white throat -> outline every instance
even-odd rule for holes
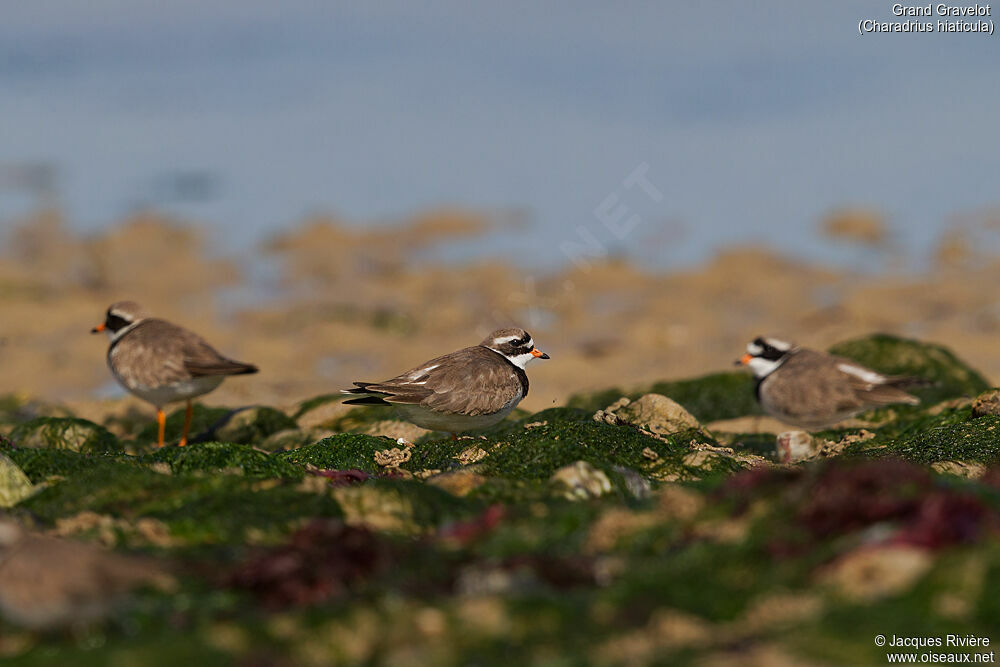
[[[513,364],[523,370],[527,364],[536,359],[534,355],[529,352],[514,356],[509,356],[491,347],[486,348],[505,358]]]
[[[776,360],[771,360],[760,357],[753,357],[747,364],[751,370],[755,378],[762,379],[776,370],[784,361],[786,357]]]

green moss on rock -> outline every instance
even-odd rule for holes
[[[520,480],[547,480],[559,469],[583,460],[608,474],[614,480],[623,480],[616,467],[631,468],[656,477],[698,478],[704,472],[683,462],[691,452],[689,444],[693,438],[704,443],[706,438],[698,432],[687,432],[657,439],[632,426],[616,426],[593,420],[589,412],[571,408],[552,408],[533,415],[485,439],[465,438],[455,441],[442,439],[426,442],[415,447],[411,459],[402,466],[411,470],[435,469],[444,470],[459,467],[462,453],[471,448],[481,448],[489,454],[479,462],[484,474]],[[720,465],[725,468],[731,463],[734,470],[740,468],[739,464],[731,462]]]
[[[173,536],[191,544],[212,544],[239,543],[246,540],[249,531],[277,536],[286,533],[296,521],[312,516],[341,516],[340,506],[327,495],[297,491],[295,480],[271,481],[232,475],[165,475],[141,466],[122,466],[111,477],[102,469],[84,470],[43,490],[21,504],[43,520],[54,524],[56,519],[87,511],[133,520],[142,517],[158,519],[167,524]]]
[[[98,471],[107,476],[111,476],[122,470],[137,466],[138,462],[133,457],[110,455],[88,455],[62,449],[45,449],[5,447],[0,450],[10,458],[37,484],[53,476],[68,477],[87,471]]]
[[[260,442],[269,436],[280,431],[297,427],[295,420],[279,410],[265,406],[257,406],[236,411],[231,414],[228,420],[217,428],[214,435],[219,441],[247,444]]]
[[[10,438],[16,446],[23,448],[44,448],[63,449],[90,454],[114,453],[123,451],[123,447],[116,437],[103,427],[85,419],[70,418],[40,417],[20,424],[11,431]]]
[[[398,446],[394,441],[388,438],[371,436],[362,434],[351,434],[345,433],[328,437],[315,443],[273,455],[282,460],[299,465],[309,464],[321,469],[358,469],[371,473],[378,472],[381,468],[374,462],[375,452]]]
[[[304,474],[304,468],[265,452],[258,451],[248,445],[224,442],[194,443],[185,447],[164,447],[140,458],[141,462],[160,462],[167,463],[174,474],[197,472],[213,472],[238,470],[247,476],[300,479]]]
[[[959,461],[989,464],[1000,462],[1000,416],[988,415],[972,420],[970,408],[946,410],[936,416],[918,412],[917,418],[904,421],[901,429],[899,424],[892,424],[876,432],[876,438],[849,446],[844,454],[861,454],[874,457],[893,456],[920,463],[928,464],[943,461]]]
[[[747,372],[725,372],[711,374],[692,379],[673,381],[662,381],[642,388],[629,391],[614,389],[587,394],[577,394],[570,397],[567,406],[592,411],[605,408],[619,398],[625,396],[634,400],[648,393],[661,394],[679,403],[701,422],[706,422],[762,413],[754,394],[754,381]]]

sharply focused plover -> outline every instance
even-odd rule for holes
[[[454,433],[487,428],[503,420],[528,393],[529,383],[524,369],[529,362],[550,357],[535,347],[531,335],[519,328],[496,330],[479,344],[436,358],[391,379],[381,382],[355,382],[355,388],[343,392],[360,396],[344,402],[350,404],[394,406],[404,419],[423,428]]]

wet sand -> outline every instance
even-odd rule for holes
[[[289,404],[317,394],[336,391],[355,380],[380,380],[439,354],[477,342],[495,327],[517,325],[527,328],[552,360],[530,366],[531,392],[522,405],[531,411],[560,403],[576,391],[686,377],[729,368],[749,338],[762,333],[777,334],[817,348],[864,333],[886,332],[945,344],[996,384],[1000,377],[1000,308],[991,286],[1000,284],[1000,260],[972,252],[957,234],[945,238],[934,265],[918,276],[885,269],[861,275],[846,269],[800,262],[763,248],[729,248],[701,266],[673,272],[643,270],[623,260],[593,262],[535,275],[500,260],[439,265],[419,257],[444,243],[486,232],[488,219],[473,214],[447,211],[423,215],[395,226],[363,229],[328,219],[307,220],[238,261],[209,248],[200,227],[147,214],[125,220],[101,234],[85,238],[72,234],[56,212],[45,212],[11,227],[0,257],[0,393],[16,392],[42,400],[67,403],[87,415],[98,399],[119,396],[103,361],[108,340],[88,334],[112,300],[135,298],[159,315],[200,332],[224,354],[260,365],[261,374],[230,380],[205,400],[211,404]],[[849,220],[827,225],[828,233],[854,235],[886,266],[894,266],[883,235],[864,220],[853,230]],[[253,292],[248,292],[249,275],[259,266],[276,267],[274,278],[255,278]]]

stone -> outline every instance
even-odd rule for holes
[[[796,430],[779,433],[776,440],[776,459],[782,463],[794,463],[814,457],[818,452],[819,446],[817,441],[812,435],[805,431]]]
[[[594,420],[617,424],[630,424],[663,436],[701,429],[700,423],[682,406],[668,397],[658,394],[647,394],[634,401],[624,398],[620,399],[606,408],[595,413]]]
[[[608,493],[612,490],[611,482],[605,473],[584,461],[578,461],[555,471],[549,480],[561,491],[563,496],[570,500],[585,500],[602,496]]]
[[[978,395],[974,400],[972,404],[972,416],[975,418],[987,415],[1000,415],[1000,389],[992,389]]]
[[[409,461],[412,455],[410,448],[405,447],[403,448],[392,448],[375,452],[374,457],[375,464],[385,467],[397,467],[404,462]]]
[[[933,565],[933,557],[927,550],[911,546],[899,545],[887,545],[875,547],[861,547],[847,554],[822,571],[819,576],[821,582],[830,586],[847,599],[858,602],[873,601],[901,593],[911,588]]]
[[[259,449],[270,452],[285,451],[295,449],[320,440],[331,435],[331,432],[317,428],[311,429],[289,428],[273,433],[255,445]]]
[[[388,437],[398,441],[401,438],[407,442],[413,442],[430,431],[409,423],[398,420],[381,420],[370,425],[359,432],[369,435]]]
[[[119,453],[123,451],[123,446],[116,437],[103,427],[87,420],[75,418],[58,418],[40,417],[18,425],[10,434],[10,438],[16,446],[26,448],[47,448],[66,449],[87,454]]]
[[[0,454],[0,508],[10,508],[17,504],[34,493],[35,488],[25,473],[6,455]]]
[[[427,478],[427,483],[437,487],[453,495],[461,497],[466,495],[486,482],[487,478],[481,474],[477,473],[472,467],[435,474]]]

